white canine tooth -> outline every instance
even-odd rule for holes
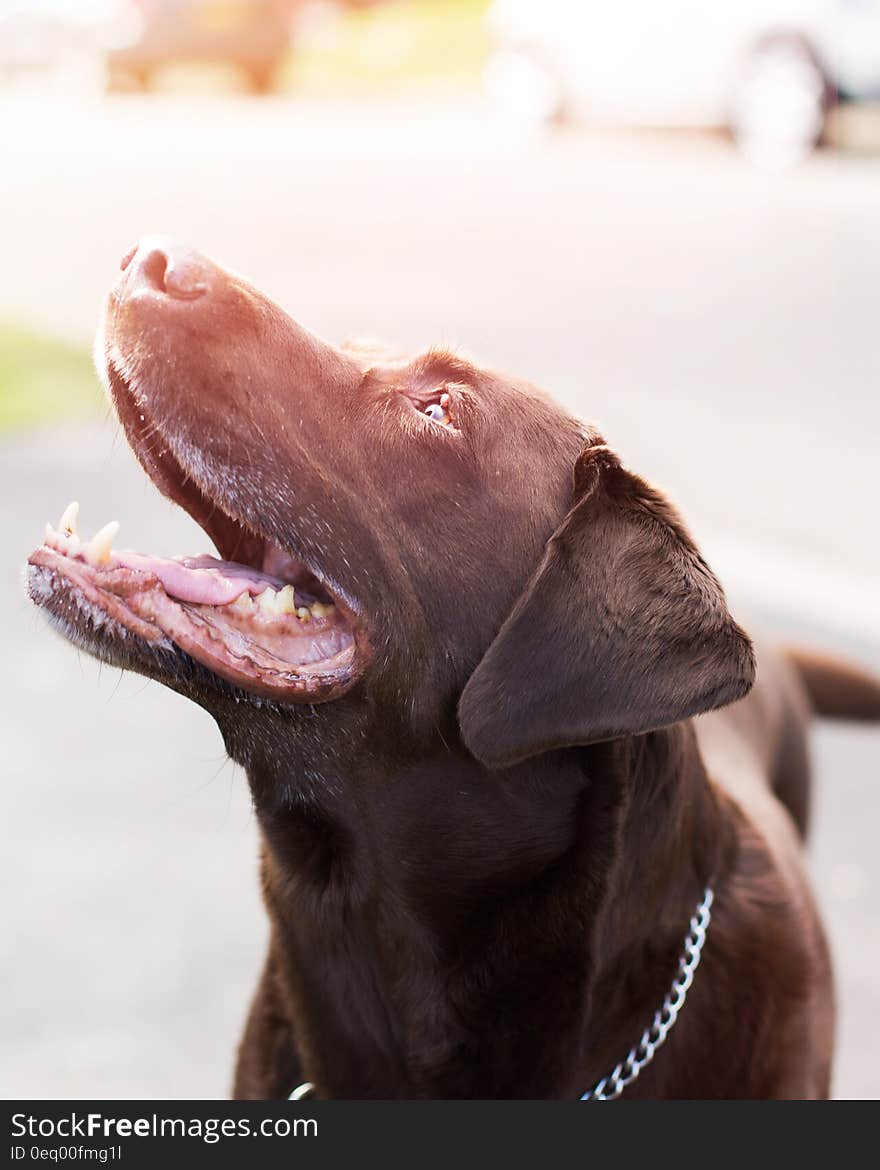
[[[68,535],[66,542],[68,555],[76,556],[81,550],[81,540],[75,532]]]
[[[277,593],[276,610],[279,614],[285,613],[292,614],[296,612],[296,608],[294,596],[294,590],[293,586],[288,584]]]
[[[58,528],[59,532],[69,535],[75,535],[78,531],[78,521],[79,503],[73,500],[65,509],[59,521]]]
[[[103,564],[109,561],[113,542],[120,528],[119,522],[111,521],[97,532],[84,550],[87,557],[92,563]]]

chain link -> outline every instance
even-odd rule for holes
[[[673,1027],[685,1002],[700,960],[711,918],[711,909],[714,899],[713,889],[707,886],[702,900],[690,920],[690,929],[686,938],[676,974],[660,1008],[638,1042],[629,1052],[624,1060],[579,1099],[583,1101],[607,1101],[617,1099],[652,1060]]]

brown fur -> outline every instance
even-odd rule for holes
[[[813,710],[821,716],[870,721],[880,720],[880,679],[856,665],[829,654],[800,647],[791,647],[786,653],[795,666],[806,689]]]

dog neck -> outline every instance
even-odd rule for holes
[[[267,1065],[264,1091],[283,1096],[295,1086],[292,1076],[313,1081],[318,1097],[575,1097],[604,1072],[605,1049],[615,1064],[632,1042],[632,1018],[655,1008],[671,975],[689,915],[718,863],[719,815],[689,724],[650,735],[548,755],[500,773],[488,773],[467,756],[448,752],[407,762],[361,756],[342,771],[297,777],[285,771],[278,755],[251,759],[248,767],[263,837],[263,885],[272,931],[260,1011],[278,1021],[274,1033],[259,1032],[257,1061]],[[294,1043],[302,1064],[297,1069],[288,1050]]]

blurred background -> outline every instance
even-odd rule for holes
[[[342,3],[260,0],[0,0],[0,510],[2,517],[0,728],[3,761],[0,1094],[30,1097],[212,1097],[228,1092],[234,1047],[258,970],[266,927],[257,894],[255,829],[244,779],[228,762],[211,719],[158,685],[100,667],[59,641],[22,595],[21,565],[69,500],[80,499],[83,531],[120,519],[123,542],[159,553],[206,551],[206,538],[139,473],[102,401],[88,353],[102,298],[130,244],[148,231],[176,235],[250,277],[309,327],[332,340],[371,335],[412,347],[439,341],[535,380],[600,427],[629,464],[677,499],[747,625],[841,649],[880,668],[878,306],[880,263],[880,0],[495,0],[408,0]],[[880,1082],[873,1055],[880,1042],[879,730],[823,725],[814,732],[817,790],[811,863],[835,950],[841,1007],[836,1095],[876,1098]]]

